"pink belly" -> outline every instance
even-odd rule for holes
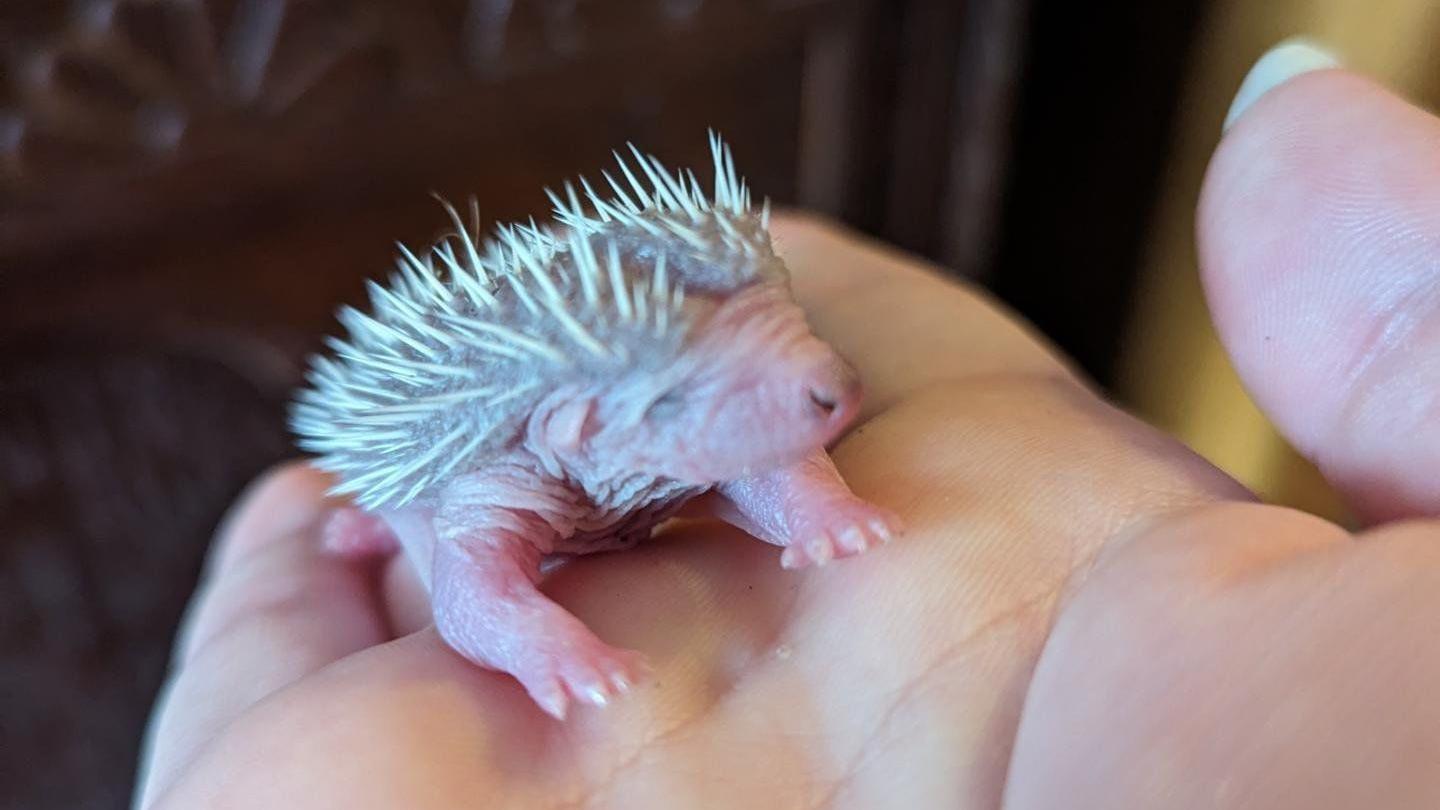
[[[555,554],[574,555],[628,549],[649,538],[655,527],[676,514],[684,505],[699,492],[680,495],[652,503],[639,510],[623,515],[615,522],[593,529],[578,531],[570,537],[556,543]]]

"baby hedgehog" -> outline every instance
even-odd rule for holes
[[[365,555],[403,548],[429,590],[435,624],[448,645],[476,664],[513,674],[543,710],[562,719],[572,700],[600,704],[635,685],[644,667],[638,654],[611,648],[537,588],[542,564],[553,557],[628,548],[699,494],[714,515],[782,549],[781,564],[792,569],[862,552],[901,530],[895,516],[854,496],[824,450],[856,415],[862,390],[855,371],[812,332],[790,292],[787,269],[771,248],[768,201],[757,211],[726,147],[713,132],[714,198],[704,196],[693,172],[674,174],[633,147],[634,167],[616,152],[623,182],[604,172],[614,197],[603,197],[582,177],[585,208],[571,182],[553,200],[557,223],[501,226],[484,242],[442,201],[455,229],[421,256],[405,248],[388,286],[369,284],[373,314],[346,307],[338,314],[349,340],[328,339],[333,356],[316,357],[292,415],[292,429],[357,506],[336,511],[324,531],[330,549]]]

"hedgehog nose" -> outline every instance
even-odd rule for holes
[[[846,364],[839,360],[828,363],[804,388],[807,408],[813,416],[822,421],[848,418],[858,404],[861,395],[858,375]]]

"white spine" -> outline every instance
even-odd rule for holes
[[[404,506],[486,451],[488,429],[465,417],[522,408],[546,389],[543,379],[560,380],[581,362],[626,362],[626,351],[602,337],[629,328],[660,339],[682,321],[686,293],[674,266],[675,257],[743,264],[768,245],[769,201],[752,213],[749,189],[736,171],[730,148],[712,131],[709,138],[714,181],[708,198],[693,172],[673,173],[656,158],[628,145],[639,173],[616,151],[621,178],[601,172],[614,197],[604,198],[585,177],[563,185],[563,196],[547,190],[563,235],[531,222],[499,226],[482,242],[478,209],[472,199],[468,226],[455,206],[438,197],[452,229],[421,255],[401,243],[390,285],[368,284],[373,315],[346,306],[337,317],[349,332],[348,340],[326,339],[333,357],[315,357],[291,418],[304,448],[320,454],[319,465],[340,475],[336,490],[371,508]],[[530,368],[512,384],[494,384],[487,369]],[[652,244],[653,264],[646,266],[621,254],[646,241]]]

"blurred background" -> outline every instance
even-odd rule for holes
[[[1210,332],[1196,276],[1191,220],[1197,191],[1231,95],[1251,63],[1276,40],[1303,32],[1334,46],[1354,65],[1428,104],[1440,99],[1440,5],[1430,0],[1118,0],[1104,4],[1039,0],[4,0],[0,5],[0,808],[118,808],[126,805],[143,722],[164,671],[172,634],[218,517],[252,475],[292,454],[281,420],[285,401],[338,303],[360,301],[363,279],[387,272],[393,240],[422,241],[440,225],[431,189],[459,199],[473,193],[491,221],[545,213],[541,186],[605,165],[611,148],[631,138],[673,164],[707,165],[705,128],[724,132],[758,192],[827,214],[921,255],[989,290],[1034,322],[1114,396],[1268,496],[1331,517],[1344,514],[1315,474],[1286,447],[1246,398]]]

